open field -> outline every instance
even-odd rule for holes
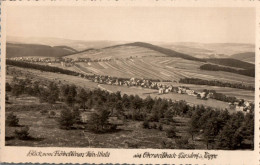
[[[19,119],[20,126],[14,127],[6,126],[6,145],[11,146],[23,146],[46,147],[84,147],[107,148],[161,148],[162,141],[175,143],[175,139],[167,138],[166,133],[157,129],[142,129],[142,122],[136,121],[130,121],[126,120],[123,126],[118,127],[117,131],[104,134],[98,134],[84,130],[77,129],[71,130],[66,130],[60,129],[57,121],[59,117],[48,117],[48,115],[40,113],[40,109],[45,108],[54,111],[59,115],[60,109],[58,107],[60,103],[53,105],[45,103],[39,103],[38,98],[23,96],[16,98],[10,97],[10,104],[8,104],[6,114],[13,112]],[[185,118],[175,117],[174,120],[176,124],[177,136],[186,136],[187,123],[189,119]],[[29,132],[32,139],[24,140],[20,140],[14,137],[14,131],[24,126],[29,126],[30,128]],[[206,147],[200,141],[196,141],[195,144],[197,149],[201,149]],[[26,100],[26,103],[20,102],[21,99]],[[163,125],[164,130],[169,126]],[[19,110],[18,106],[23,106],[23,108]]]

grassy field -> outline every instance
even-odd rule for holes
[[[58,104],[51,105],[46,103],[39,103],[38,99],[34,97],[28,97],[24,95],[23,96],[16,98],[10,96],[10,104],[7,105],[6,112],[6,116],[12,111],[19,119],[20,126],[16,127],[12,127],[6,126],[6,146],[17,146],[52,147],[83,147],[106,148],[161,148],[162,141],[167,142],[175,143],[175,139],[167,138],[165,131],[161,131],[157,129],[142,129],[142,122],[125,120],[125,125],[118,127],[117,131],[111,133],[97,134],[84,130],[77,129],[71,130],[64,130],[59,128],[58,121],[58,116],[49,118],[48,115],[39,113],[41,109],[47,109],[50,111],[55,111],[58,115],[61,110]],[[187,123],[189,119],[177,117],[174,119],[177,131],[177,136],[187,136]],[[29,140],[20,140],[14,136],[14,132],[16,129],[20,129],[24,126],[29,126],[30,128],[29,132],[31,137]],[[200,141],[196,142],[193,142],[198,149],[206,148]],[[163,125],[164,130],[168,128],[168,125]],[[25,102],[19,101],[20,100],[25,100]],[[154,123],[158,125],[160,123]]]

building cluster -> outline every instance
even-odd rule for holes
[[[123,86],[137,86],[145,88],[156,89],[157,89],[159,94],[166,94],[171,92],[181,94],[188,94],[186,95],[197,97],[198,99],[202,99],[206,100],[210,98],[214,99],[214,93],[212,92],[207,92],[203,91],[201,92],[197,92],[187,87],[181,86],[174,86],[160,83],[160,81],[159,80],[139,79],[135,78],[127,79],[114,78],[109,76],[99,76],[97,75],[92,78],[92,81],[96,82],[96,83],[112,85]],[[248,101],[241,100],[237,100],[237,101],[233,103],[229,103],[230,107],[230,109],[233,109],[237,111],[248,112],[250,112],[254,108],[252,102]]]
[[[233,103],[229,103],[230,109],[231,109],[242,112],[247,112],[247,113],[251,111],[253,111],[254,107],[254,103],[250,102],[251,101],[246,101],[242,99],[239,100]]]
[[[9,59],[16,61],[31,62],[35,62],[39,63],[37,62],[48,63],[52,63],[56,62],[54,63],[60,62],[60,60],[56,58],[39,57],[14,57]]]

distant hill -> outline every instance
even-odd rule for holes
[[[232,58],[231,55],[246,52],[254,52],[255,50],[255,45],[253,44],[239,43],[206,43],[186,42],[164,43],[162,42],[153,42],[151,43],[165,48],[166,48],[170,49],[199,58]]]
[[[118,46],[108,47],[101,49],[88,49],[84,51],[82,51],[78,53],[66,56],[64,57],[67,58],[75,59],[80,58],[89,58],[93,60],[98,59],[118,59],[135,58],[139,57],[138,58],[147,56],[152,57],[158,56],[162,57],[167,55],[161,53],[147,48],[135,46],[126,45],[122,46]]]
[[[67,46],[56,46],[52,47],[47,45],[33,44],[27,44],[7,43],[6,48],[6,54],[7,58],[17,57],[30,56],[50,57],[61,57],[66,55],[73,54],[77,52],[76,50]]]
[[[127,42],[121,41],[105,41],[107,40],[99,41],[88,41],[76,40],[60,38],[42,37],[21,37],[11,36],[7,36],[7,42],[10,43],[25,44],[48,45],[54,47],[52,46],[57,46],[64,45],[74,49],[78,51],[83,51],[87,49],[92,48],[98,49],[114,45],[126,43]]]
[[[247,52],[243,53],[240,53],[232,55],[229,57],[231,58],[244,61],[252,63],[255,63],[255,53],[253,52]]]
[[[207,62],[208,62],[220,65],[232,67],[246,69],[251,69],[255,67],[255,65],[251,63],[245,62],[240,60],[228,58],[210,58],[205,60],[207,60]]]
[[[146,48],[150,49],[154,51],[156,51],[162,54],[172,57],[177,57],[189,60],[198,61],[205,61],[202,59],[191,56],[187,54],[177,52],[173,50],[165,48],[151,44],[143,42],[135,42],[133,43],[124,44],[120,45],[117,45],[109,47],[107,47],[104,49],[110,48],[126,46],[134,46]]]

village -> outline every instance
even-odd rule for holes
[[[209,99],[215,99],[215,95],[219,94],[214,91],[203,90],[202,92],[198,92],[184,86],[178,86],[168,85],[164,84],[159,81],[155,81],[146,79],[136,79],[138,78],[124,79],[116,78],[108,76],[100,76],[96,75],[92,80],[92,81],[100,84],[104,84],[120,86],[125,86],[129,87],[134,86],[145,88],[154,89],[158,90],[159,95],[163,94],[167,94],[171,92],[181,94],[185,94],[191,96],[198,97],[196,98],[205,100]],[[252,105],[255,103],[241,99],[235,99],[234,101],[230,102],[229,103],[229,108],[236,111],[240,111],[246,113],[248,113],[253,110],[254,106]]]

